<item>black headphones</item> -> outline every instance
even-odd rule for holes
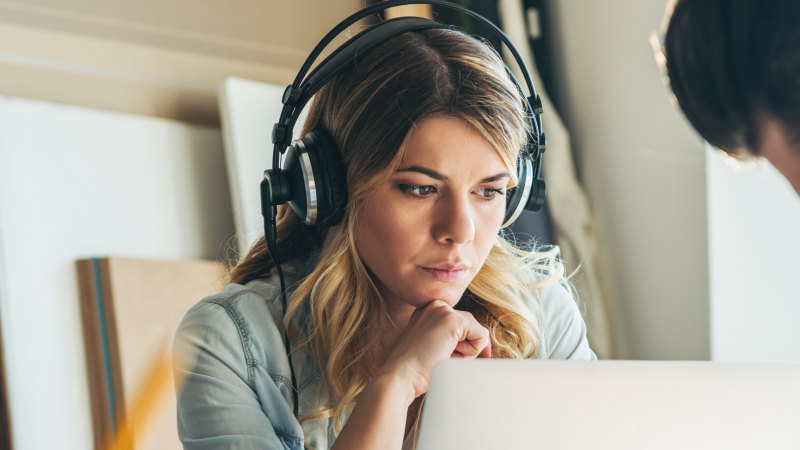
[[[529,113],[528,122],[533,140],[526,144],[517,163],[518,185],[508,191],[503,227],[512,224],[523,210],[537,211],[544,205],[545,183],[541,176],[541,157],[545,147],[545,138],[541,126],[542,102],[536,92],[524,62],[516,49],[505,34],[491,22],[474,12],[455,4],[441,0],[421,1],[394,0],[382,2],[362,10],[345,19],[325,36],[310,54],[292,84],[287,87],[282,98],[283,106],[279,120],[273,127],[272,140],[274,145],[272,169],[265,172],[261,187],[263,213],[277,205],[288,203],[306,225],[333,226],[341,221],[347,201],[347,192],[345,170],[335,143],[325,130],[316,129],[290,144],[293,129],[303,108],[313,95],[333,77],[353,64],[361,56],[383,43],[405,32],[434,28],[454,28],[428,19],[416,17],[403,17],[381,22],[364,30],[338,48],[306,76],[310,67],[325,47],[346,28],[364,17],[395,6],[410,4],[429,4],[451,8],[468,14],[490,28],[510,50],[522,72],[531,97],[526,97],[519,83],[507,67],[507,72],[523,96]],[[284,154],[283,165],[278,164],[280,154]]]
[[[302,66],[293,83],[285,89],[282,99],[283,107],[278,121],[272,130],[273,154],[272,169],[265,171],[261,187],[262,214],[265,220],[265,237],[269,252],[272,256],[280,279],[284,313],[286,309],[285,287],[276,244],[276,225],[277,205],[288,203],[306,225],[333,226],[342,220],[347,202],[347,190],[345,169],[338,149],[326,130],[316,129],[290,143],[294,127],[303,108],[315,93],[333,77],[351,66],[361,56],[383,43],[405,32],[436,28],[459,29],[427,19],[418,17],[403,17],[380,22],[357,34],[335,50],[306,76],[312,64],[333,39],[358,20],[392,7],[411,4],[430,4],[460,11],[476,19],[495,33],[511,52],[524,77],[530,96],[526,96],[520,84],[506,65],[506,71],[524,99],[528,113],[527,122],[532,140],[526,143],[517,162],[518,185],[508,190],[503,228],[509,225],[525,210],[536,211],[543,207],[545,196],[545,181],[541,178],[542,156],[546,143],[541,124],[542,104],[523,59],[508,37],[494,24],[479,14],[451,2],[440,0],[392,0],[380,2],[355,13],[334,27],[317,45]],[[292,380],[295,417],[298,411],[298,400],[288,337],[284,339]],[[279,155],[284,155],[283,164],[279,163]]]

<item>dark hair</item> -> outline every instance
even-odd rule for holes
[[[764,120],[776,120],[792,141],[800,141],[800,0],[677,0],[669,23],[664,42],[667,71],[672,89],[682,110],[703,138],[716,147],[733,154],[744,152],[759,154],[760,124]]]

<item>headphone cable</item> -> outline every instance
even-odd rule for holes
[[[277,206],[272,206],[271,210],[272,212],[268,222],[265,220],[265,238],[268,249],[279,277],[283,312],[285,317],[287,309],[287,303],[284,278],[277,251],[277,228],[276,224]],[[297,418],[299,409],[298,390],[291,355],[291,346],[288,334],[288,324],[283,328],[284,334],[284,344],[290,371],[291,385],[293,404],[293,414]]]

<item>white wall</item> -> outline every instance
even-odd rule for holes
[[[77,258],[111,255],[156,258],[215,258],[223,255],[225,244],[233,245],[233,225],[220,130],[164,120],[0,96],[0,306],[14,447],[19,450],[68,448],[85,449],[93,447],[90,410],[75,265]]]
[[[706,359],[749,362],[800,362],[800,327],[796,324],[800,313],[797,277],[800,272],[800,200],[788,183],[767,163],[737,168],[725,163],[689,126],[677,107],[667,101],[669,92],[654,61],[647,37],[661,25],[665,0],[615,0],[601,3],[576,0],[551,0],[549,18],[554,28],[556,71],[565,122],[570,129],[584,183],[596,213],[602,244],[601,279],[617,319],[613,323],[619,358],[646,359]]]
[[[613,323],[618,358],[655,359],[706,359],[710,357],[709,340],[708,263],[706,229],[705,166],[702,142],[690,128],[676,107],[669,103],[667,90],[654,60],[648,37],[659,26],[666,0],[615,0],[599,2],[580,0],[550,0],[548,19],[554,28],[554,59],[563,116],[572,135],[581,176],[597,217],[601,244],[600,277],[616,319]]]
[[[800,363],[800,292],[797,287],[800,274],[800,199],[787,181],[768,162],[743,166],[727,164],[713,150],[707,149],[707,164],[711,326],[711,355],[713,360],[724,361]]]

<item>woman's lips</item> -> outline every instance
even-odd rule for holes
[[[441,282],[450,283],[456,282],[462,279],[468,273],[466,266],[462,265],[444,264],[431,266],[420,266],[421,269],[436,280]]]

